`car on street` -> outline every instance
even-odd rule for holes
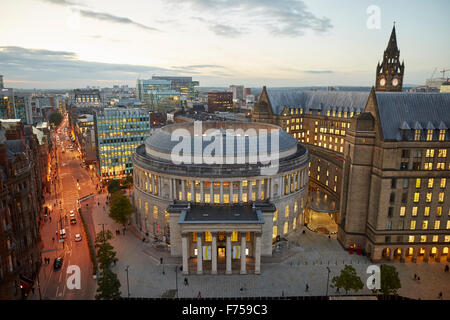
[[[60,232],[60,239],[65,239],[66,237],[66,233],[65,229],[61,229]]]
[[[74,218],[76,216],[74,210],[70,210],[70,215],[69,213],[70,218]]]
[[[76,242],[80,242],[82,239],[80,234],[76,234],[75,236],[75,240]]]
[[[70,220],[70,224],[76,224],[77,222],[76,218],[71,218]]]
[[[62,257],[58,257],[56,258],[55,258],[53,266],[54,266],[54,270],[58,270],[61,269],[61,268],[63,264],[63,259]]]

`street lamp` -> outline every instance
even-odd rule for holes
[[[326,297],[327,296],[328,296],[329,279],[330,272],[330,268],[328,266],[326,267],[328,271],[327,280]]]
[[[130,298],[129,284],[128,271],[129,267],[128,265],[125,269],[125,270],[127,274],[127,286],[128,298]]]
[[[178,287],[177,276],[178,266],[179,265],[175,266],[176,283],[176,298],[178,298]]]

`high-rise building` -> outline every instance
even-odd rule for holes
[[[233,94],[233,101],[236,102],[240,102],[243,100],[244,96],[244,86],[242,85],[230,85],[229,89]]]
[[[146,103],[148,100],[148,91],[166,91],[171,90],[171,81],[167,80],[153,79],[154,80],[146,79],[139,79],[137,80],[136,89],[136,96],[142,103]]]
[[[233,93],[231,92],[208,92],[208,112],[212,112],[219,111],[223,112],[226,111],[231,111],[233,107]]]
[[[106,108],[102,111],[96,112],[94,116],[95,131],[96,135],[97,155],[99,166],[99,174],[105,179],[122,178],[132,173],[133,168],[131,156],[135,148],[143,143],[144,139],[148,137],[150,133],[150,117],[149,112],[143,109],[133,108],[128,109],[124,108]]]
[[[199,86],[199,81],[192,81],[192,77],[169,76],[152,76],[152,80],[166,80],[171,82],[171,89],[180,92],[181,96],[188,99],[193,99],[198,97],[198,91],[195,87]]]
[[[3,79],[3,75],[0,75],[0,89],[3,89],[4,87]]]
[[[450,165],[449,155],[450,147],[450,93],[417,93],[401,92],[404,65],[399,63],[399,53],[393,28],[383,63],[377,67],[376,85],[371,92],[280,90],[264,88],[252,114],[253,121],[278,124],[300,142],[305,143],[311,156],[309,175],[310,189],[309,202],[304,221],[312,228],[314,215],[328,214],[331,226],[338,234],[338,240],[344,248],[359,247],[373,260],[426,261],[432,259],[438,261],[444,256],[449,261],[450,235],[450,197],[448,185]]]

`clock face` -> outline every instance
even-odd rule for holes
[[[398,84],[398,79],[396,78],[395,77],[392,81],[392,85],[395,86],[399,85]]]
[[[380,85],[383,86],[386,84],[386,81],[383,77],[380,81]]]

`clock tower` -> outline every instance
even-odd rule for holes
[[[376,82],[375,91],[390,91],[395,92],[402,91],[403,78],[404,72],[404,62],[400,63],[399,57],[400,53],[397,46],[395,23],[394,24],[387,48],[384,52],[383,60],[381,64],[379,62],[376,69]]]

